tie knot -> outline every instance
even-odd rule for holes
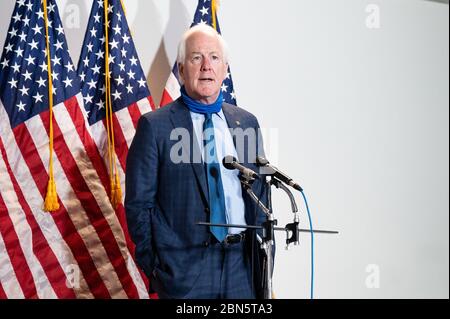
[[[205,120],[211,120],[212,118],[212,113],[207,113],[203,114],[205,115]]]

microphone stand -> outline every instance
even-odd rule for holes
[[[311,230],[299,228],[299,224],[298,209],[292,192],[278,179],[272,175],[270,180],[266,181],[268,196],[268,203],[267,208],[252,190],[252,185],[255,179],[250,176],[240,174],[240,180],[243,187],[250,197],[266,215],[266,220],[261,226],[253,225],[218,224],[202,222],[197,222],[196,225],[235,228],[252,229],[257,230],[262,229],[262,236],[261,247],[265,253],[265,257],[263,265],[264,283],[264,299],[272,299],[272,290],[273,252],[273,247],[275,243],[275,231],[285,231],[287,236],[286,243],[287,250],[292,242],[295,246],[299,244],[299,232],[311,232]],[[277,221],[274,217],[272,208],[271,189],[272,185],[286,192],[290,200],[292,211],[295,214],[293,223],[288,224],[284,227],[276,227]],[[314,233],[337,234],[337,231],[319,230],[314,230]]]

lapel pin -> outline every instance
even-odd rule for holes
[[[240,126],[238,125],[240,125],[240,121],[236,121],[236,125]]]

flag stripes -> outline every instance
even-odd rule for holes
[[[74,291],[65,285],[65,273],[52,249],[49,245],[34,216],[18,185],[17,181],[12,173],[7,160],[0,162],[0,174],[3,178],[0,182],[0,188],[5,189],[14,189],[15,192],[11,192],[10,196],[6,197],[6,202],[2,199],[0,215],[4,229],[2,233],[6,234],[7,225],[11,219],[11,234],[15,233],[15,229],[20,229],[20,232],[26,237],[32,234],[31,238],[33,251],[46,273],[55,291],[59,298],[75,298]],[[3,159],[7,159],[3,144],[0,140],[0,149]],[[6,214],[7,210],[17,212],[17,214]]]

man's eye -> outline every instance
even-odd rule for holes
[[[195,62],[197,62],[201,60],[201,57],[199,56],[195,56],[191,59]]]

